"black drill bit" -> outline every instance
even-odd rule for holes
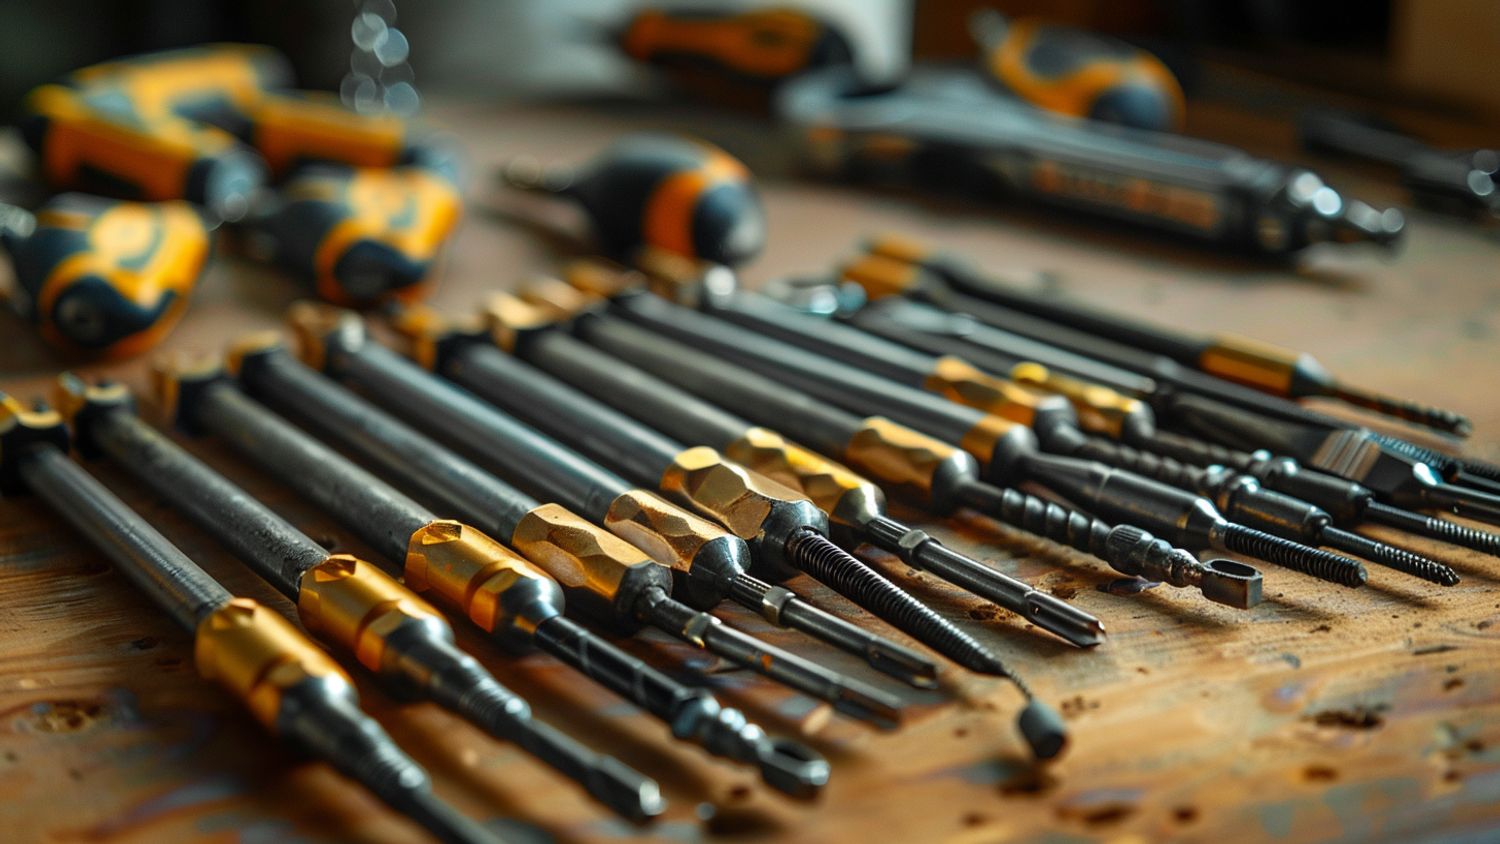
[[[1082,508],[1103,517],[1160,533],[1171,543],[1246,554],[1347,586],[1362,586],[1367,576],[1359,562],[1282,539],[1225,520],[1208,500],[1157,482],[1099,464],[1041,453],[1029,428],[934,396],[698,312],[687,310],[644,293],[615,300],[613,310],[640,324],[720,356],[731,359],[856,412],[881,413],[939,439],[958,443],[980,461],[984,478],[1007,486],[1029,480],[1045,485]]]
[[[642,391],[630,390],[629,385],[644,378],[672,382],[651,386],[651,392],[667,396],[685,391],[727,405],[794,432],[818,450],[839,456],[878,476],[895,470],[895,480],[941,512],[967,505],[1020,528],[1104,559],[1119,572],[1183,586],[1196,585],[1213,600],[1244,608],[1258,601],[1259,575],[1247,566],[1200,563],[1191,555],[1130,526],[1115,527],[1019,491],[997,489],[978,480],[976,464],[968,454],[885,420],[865,420],[727,361],[691,354],[688,348],[618,320],[592,315],[579,319],[578,335],[656,376],[632,375],[630,368],[613,361],[614,377],[559,341],[547,340],[569,364],[554,366],[559,375],[566,369],[579,384],[625,408],[660,419]],[[901,555],[911,555],[913,565],[933,569],[1078,645],[1097,641],[1101,627],[1070,606],[984,566],[982,580],[969,575],[975,561],[959,566],[944,546],[911,541],[909,530],[877,516],[862,524],[862,536]],[[718,430],[719,440],[748,425],[710,406],[674,416],[662,425]],[[690,396],[672,400],[674,405],[695,404]],[[920,482],[924,467],[935,482]]]
[[[113,562],[126,577],[195,639],[195,662],[202,677],[216,680],[245,705],[267,730],[362,785],[390,807],[411,818],[440,841],[461,844],[500,840],[433,794],[428,773],[401,750],[377,722],[360,710],[353,681],[326,655],[279,614],[247,598],[237,598],[67,455],[68,437],[60,415],[47,409],[27,410],[9,396],[0,393],[0,485],[9,493],[32,491]]]
[[[614,571],[613,579],[628,605],[645,586],[659,583],[656,564],[638,559],[640,553],[625,543],[609,544],[613,537],[597,535],[590,524],[555,505],[540,505],[360,398],[276,350],[244,360],[239,374],[245,390],[268,401],[279,411],[377,466],[380,471],[423,493],[488,532],[505,537],[531,560],[540,555],[553,564],[575,566],[568,579],[573,586],[570,603],[601,613],[611,611],[590,590],[577,588],[589,578],[583,554],[597,555],[602,569],[612,557],[633,562],[630,572]],[[576,625],[539,626],[534,633],[537,646],[671,725],[675,737],[696,743],[718,756],[758,767],[765,782],[793,796],[810,798],[827,782],[828,762],[800,742],[772,738],[737,710],[725,708],[707,691],[690,688]]]

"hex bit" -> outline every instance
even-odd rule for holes
[[[528,649],[543,627],[549,640],[573,637],[589,639],[594,650],[608,645],[563,616],[563,591],[549,575],[470,526],[442,519],[245,395],[216,364],[160,364],[155,372],[160,401],[177,426],[191,433],[210,433],[230,444],[238,454],[266,470],[335,517],[388,560],[402,563],[405,583],[417,592],[457,609],[513,653]],[[511,741],[566,776],[584,786],[588,793],[622,816],[641,821],[664,810],[659,784],[609,756],[596,753],[554,728],[533,719],[525,702],[516,698],[508,720],[494,724],[497,737]]]
[[[609,618],[625,628],[645,623],[805,693],[827,700],[842,712],[889,728],[899,720],[899,704],[885,693],[749,636],[704,613],[690,608],[670,596],[671,580],[663,567],[663,577],[642,586],[632,603],[621,601]],[[266,359],[284,360],[280,368],[256,376],[259,392],[274,396],[282,404],[296,404],[327,419],[340,418],[339,398],[352,395],[291,358],[283,349],[260,345],[241,358],[241,367],[277,366]],[[713,541],[681,519],[661,515],[651,501],[638,497],[629,502],[636,525],[655,523],[676,531],[671,537],[682,545],[699,544],[701,552],[723,561],[726,548],[701,548]],[[356,468],[314,440],[282,423],[280,432],[297,439],[297,444],[309,459],[318,450],[348,468]],[[251,435],[265,452],[277,419],[263,407],[256,420],[264,424]],[[290,400],[296,389],[284,389],[287,384],[303,385],[316,380],[330,387],[317,396]],[[330,474],[329,459],[318,463],[305,462],[293,472]],[[376,547],[405,557],[407,542],[398,535],[392,541]],[[365,525],[368,532],[384,533],[387,521],[375,520]],[[615,602],[617,596],[594,586],[595,598]],[[239,409],[245,419],[255,415],[245,398]],[[418,516],[434,520],[434,515],[411,502]],[[341,501],[345,509],[354,507],[355,499],[345,496]],[[306,376],[300,383],[285,375],[288,371]],[[376,480],[374,491],[395,490]],[[527,564],[528,569],[549,582],[542,571]],[[330,495],[329,507],[339,506],[340,500]],[[559,571],[570,583],[572,572]],[[413,542],[425,541],[414,534]],[[544,559],[543,568],[554,564]],[[561,607],[560,592],[555,606]],[[349,516],[359,518],[357,509]]]
[[[82,467],[67,457],[68,437],[61,415],[47,409],[27,410],[11,397],[0,393],[0,482],[6,493],[32,492],[114,563],[130,582],[194,638],[194,661],[200,676],[214,681],[242,703],[268,732],[364,786],[392,809],[415,820],[437,840],[459,844],[495,842],[498,838],[433,794],[428,773],[402,751],[376,721],[361,711],[353,681],[338,665],[278,613],[248,598],[235,597]]]
[[[489,534],[506,537],[510,545],[533,562],[562,575],[569,604],[606,617],[617,615],[615,605],[601,599],[592,580],[616,591],[620,606],[629,608],[641,593],[662,584],[659,566],[638,550],[556,504],[539,504],[369,403],[301,364],[279,349],[240,361],[240,385],[284,414],[377,467],[382,473],[420,492]],[[772,738],[739,711],[724,707],[708,692],[686,686],[598,637],[582,635],[580,628],[549,625],[536,631],[536,645],[670,725],[676,739],[693,742],[716,756],[757,767],[766,783],[794,797],[811,798],[826,784],[829,770],[826,760],[800,742]],[[262,391],[262,383],[277,377],[278,389]],[[336,393],[333,401],[318,399]]]
[[[905,238],[885,235],[866,242],[867,253],[917,266],[931,275],[928,284],[944,284],[956,291],[1050,323],[1076,329],[1104,339],[1163,356],[1192,369],[1283,398],[1329,397],[1375,413],[1453,434],[1466,435],[1473,429],[1469,419],[1454,412],[1353,387],[1332,376],[1310,355],[1232,336],[1204,337],[1143,322],[1055,297],[1023,290],[982,273],[967,262]]]
[[[849,323],[865,331],[933,355],[959,355],[989,373],[1007,375],[1025,385],[1066,396],[1071,401],[1081,427],[1144,450],[1200,466],[1222,464],[1253,475],[1268,488],[1305,500],[1329,512],[1339,526],[1348,527],[1367,521],[1491,554],[1500,554],[1500,535],[1374,501],[1374,491],[1346,478],[1301,466],[1295,459],[1260,450],[1253,454],[1157,428],[1152,407],[1128,396],[1153,396],[1168,403],[1173,393],[1152,380],[1058,350],[975,323],[972,318],[935,309],[920,303],[894,297],[869,304],[844,317]],[[1439,455],[1450,464],[1460,459],[1437,454],[1413,453],[1415,457],[1435,466]],[[1376,436],[1382,444],[1399,452],[1409,444]],[[1444,470],[1445,477],[1467,472],[1463,467]],[[1008,345],[979,341],[1000,335]],[[1213,401],[1199,396],[1200,404]]]
[[[1032,428],[1044,450],[1108,464],[1210,497],[1228,519],[1289,539],[1357,554],[1377,563],[1435,583],[1452,586],[1458,578],[1451,568],[1410,552],[1333,527],[1331,517],[1311,505],[1261,487],[1258,481],[1229,471],[1215,474],[1216,484],[1205,485],[1203,476],[1174,461],[1083,433],[1074,406],[1061,396],[1041,395],[1018,384],[989,374],[962,357],[929,355],[865,333],[853,327],[811,317],[772,300],[750,294],[731,292],[707,298],[712,314],[860,368]]]
[[[884,414],[923,433],[960,446],[980,462],[981,476],[996,484],[1013,485],[1030,479],[1096,515],[1160,533],[1170,543],[1244,554],[1347,586],[1362,586],[1367,574],[1358,562],[1226,521],[1208,500],[1157,482],[1095,463],[1040,453],[1031,429],[975,409],[936,399],[931,395],[695,311],[675,306],[646,293],[615,299],[611,312],[723,358],[728,358],[856,412]]]
[[[1211,600],[1245,609],[1259,601],[1261,578],[1252,567],[1227,561],[1199,562],[1195,557],[1133,526],[1113,527],[1070,509],[1012,490],[1002,490],[979,480],[973,457],[959,449],[882,417],[861,418],[749,370],[718,359],[687,355],[683,346],[618,320],[590,317],[579,320],[578,335],[681,389],[781,425],[799,434],[816,449],[840,456],[901,492],[942,513],[967,505],[1026,530],[1104,559],[1119,572],[1180,586],[1196,586]],[[1080,645],[1096,642],[1103,626],[1089,616],[1016,580],[1020,587],[1004,591],[989,587],[993,600],[1039,626]],[[1068,611],[1063,615],[1051,606],[1058,604]]]
[[[762,551],[765,558],[811,575],[968,668],[1009,679],[1028,701],[1017,721],[1023,736],[1034,754],[1045,759],[1061,752],[1067,737],[1057,712],[1033,697],[1029,689],[992,651],[826,539],[827,517],[800,494],[734,464],[707,447],[686,448],[491,348],[472,343],[462,345],[444,367],[459,383],[521,417],[538,424],[613,469],[658,489],[715,519]],[[315,355],[325,369],[381,398],[385,405],[444,428],[445,437],[471,436],[483,443],[496,416],[483,413],[485,404],[381,346],[350,337],[359,324],[347,324],[322,336],[328,346]]]
[[[782,586],[773,586],[744,570],[742,559],[752,555],[744,540],[727,530],[637,487],[573,450],[485,404],[473,411],[487,417],[505,436],[509,449],[488,439],[476,442],[469,451],[483,453],[502,472],[512,472],[551,494],[563,496],[579,508],[627,539],[634,539],[672,567],[686,603],[706,609],[728,598],[756,611],[773,623],[812,633],[865,658],[874,667],[922,688],[935,686],[936,666],[926,657],[809,604]],[[454,326],[429,311],[418,316],[413,310],[401,324],[413,345],[415,358],[437,364],[463,344],[480,341],[473,331]],[[643,500],[672,518],[658,527],[641,518]],[[689,525],[712,536],[701,542],[684,542],[683,528]],[[734,554],[713,551],[732,542]],[[527,452],[525,456],[513,454],[517,449]]]

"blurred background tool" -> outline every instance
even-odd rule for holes
[[[1156,131],[1171,132],[1181,130],[1185,107],[1183,89],[1173,74],[1155,55],[1122,41],[1062,25],[1054,25],[1035,18],[1009,19],[991,8],[974,12],[968,26],[981,50],[981,64],[990,79],[1008,93],[1046,111]]]
[[[1331,375],[1311,354],[1235,336],[1200,336],[1178,329],[1159,326],[1053,295],[1022,289],[985,273],[959,257],[937,251],[917,241],[892,234],[873,237],[864,245],[869,254],[917,265],[956,290],[1038,318],[1166,357],[1205,373],[1284,398],[1328,397],[1380,414],[1463,437],[1471,431],[1471,422],[1460,414],[1350,386]]]
[[[200,278],[211,251],[210,233],[199,214],[187,202],[136,203],[72,193],[51,198],[33,213],[16,206],[0,204],[0,245],[10,258],[15,280],[7,294],[11,304],[22,317],[36,324],[46,341],[65,351],[112,357],[130,356],[157,344],[175,326]]]
[[[572,366],[574,382],[588,382],[590,390],[639,416],[660,419],[665,430],[698,435],[688,441],[708,443],[750,457],[769,449],[763,442],[779,433],[754,427],[676,388],[681,387],[703,398],[781,427],[825,453],[836,455],[941,514],[966,505],[985,515],[1103,559],[1121,573],[1179,586],[1196,586],[1211,600],[1246,609],[1259,601],[1260,575],[1250,567],[1222,560],[1206,564],[1135,527],[1112,527],[1068,508],[1013,490],[998,489],[978,481],[975,461],[960,450],[881,417],[861,419],[725,360],[690,353],[689,348],[621,321],[585,316],[575,330],[582,338],[677,387],[627,373],[610,382],[600,369],[586,374],[581,365]],[[883,514],[884,496],[874,498],[879,506],[848,507],[844,495],[826,504],[835,525],[852,531],[851,541],[868,541],[983,596],[1077,646],[1097,644],[1103,640],[1103,624],[1077,608],[949,549],[917,530],[924,542],[910,539],[914,531]],[[664,398],[692,411],[670,415],[651,412]],[[810,495],[824,495],[817,475],[810,475],[801,486]]]
[[[450,844],[481,844],[500,840],[434,794],[428,774],[397,745],[376,721],[361,711],[352,679],[328,656],[274,610],[232,594],[65,453],[70,440],[61,417],[54,410],[28,410],[10,396],[0,392],[0,478],[7,494],[33,492],[110,560],[159,609],[194,637],[194,664],[201,677],[216,681],[273,735],[314,758],[321,759],[427,830],[435,839]]]
[[[531,158],[513,159],[500,170],[500,177],[509,187],[561,196],[579,204],[602,248],[610,257],[629,263],[649,248],[692,259],[734,266],[754,258],[765,246],[766,228],[764,213],[744,164],[706,142],[662,134],[635,134],[616,142],[592,161],[579,168],[547,168]]]
[[[563,615],[563,592],[550,576],[473,528],[435,515],[247,396],[216,363],[204,361],[163,361],[155,371],[159,402],[176,427],[192,434],[210,433],[226,441],[243,457],[270,472],[348,526],[390,562],[401,564],[399,572],[410,589],[463,614],[511,652],[524,652],[537,646],[568,639],[587,640],[595,650],[610,646]],[[660,813],[664,807],[658,784],[610,756],[597,753],[533,717],[525,700],[512,700],[509,722],[501,735],[586,788],[593,797],[628,819],[640,821]],[[278,353],[260,340],[234,345],[235,365],[243,367],[245,357]]]
[[[1398,168],[1402,182],[1418,205],[1452,213],[1474,216],[1486,222],[1495,223],[1500,214],[1500,153],[1493,149],[1463,150],[1443,150],[1437,149],[1385,122],[1369,116],[1331,109],[1310,109],[1303,113],[1298,125],[1301,145],[1314,151],[1372,161]]]
[[[608,534],[558,504],[537,502],[342,386],[278,351],[256,357],[240,374],[246,390],[276,405],[278,410],[424,494],[494,535],[502,537],[534,563],[576,567],[570,577],[575,606],[605,619],[620,612],[646,586],[658,581],[643,551]],[[715,756],[758,767],[764,781],[791,796],[811,799],[826,784],[830,767],[821,756],[801,742],[773,738],[738,710],[725,707],[707,691],[694,689],[609,644],[598,648],[585,637],[564,637],[547,644],[566,653],[560,658],[671,726],[674,738],[695,743]],[[328,335],[313,332],[314,323],[295,322],[305,343],[302,352],[342,380],[356,380],[353,373],[365,371],[359,359],[367,347],[401,364],[405,360],[365,338],[358,319],[337,321]],[[411,364],[416,379],[392,382],[399,387],[437,381]],[[413,408],[441,406],[419,393],[409,405]],[[617,594],[605,600],[597,592],[607,587]]]
[[[870,87],[846,69],[833,68],[797,79],[783,89],[777,103],[782,117],[802,134],[807,162],[819,174],[859,181],[892,182],[921,192],[944,191],[984,197],[1012,197],[1150,228],[1188,240],[1265,256],[1288,256],[1316,243],[1396,243],[1405,220],[1394,208],[1383,211],[1341,195],[1310,170],[1256,157],[1233,147],[1190,138],[1047,114],[989,89],[975,75],[932,68],[915,68],[900,86]]]

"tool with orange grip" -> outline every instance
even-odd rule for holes
[[[582,169],[544,168],[529,158],[511,161],[500,176],[511,187],[568,197],[582,206],[604,250],[614,258],[633,261],[645,248],[719,264],[738,265],[759,254],[767,235],[764,214],[745,165],[709,143],[669,135],[639,134],[619,140]]]
[[[970,30],[981,48],[983,66],[988,78],[1006,91],[1035,106],[1053,112],[1159,131],[1179,131],[1184,116],[1184,97],[1181,86],[1169,69],[1153,54],[1119,40],[1063,26],[1046,24],[1032,17],[1012,20],[992,10],[981,10],[970,18]]]
[[[853,63],[853,52],[849,41],[840,30],[824,20],[800,10],[788,8],[768,8],[727,14],[717,10],[648,9],[638,12],[625,27],[619,39],[621,49],[630,57],[658,68],[680,81],[711,76],[715,82],[740,82],[770,87],[789,77],[822,66]]]
[[[186,202],[141,203],[110,200],[82,194],[63,194],[50,200],[34,213],[15,206],[0,205],[0,244],[12,259],[15,281],[10,296],[19,313],[35,322],[48,342],[65,349],[112,356],[136,354],[157,343],[177,321],[201,275],[211,249],[209,231],[200,215]]]

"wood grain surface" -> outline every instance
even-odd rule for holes
[[[670,741],[664,726],[544,657],[507,658],[466,630],[460,642],[531,702],[539,716],[661,780],[672,808],[656,824],[638,829],[612,818],[548,769],[427,704],[401,705],[360,678],[365,705],[434,774],[440,793],[514,841],[868,840],[872,841],[1495,840],[1500,820],[1500,561],[1446,547],[1420,546],[1452,558],[1465,580],[1445,590],[1373,568],[1368,588],[1348,591],[1265,566],[1267,601],[1248,613],[1221,608],[1169,586],[1120,595],[1104,565],[970,515],[944,524],[897,508],[947,541],[1103,618],[1111,638],[1095,651],[1077,651],[880,553],[868,555],[882,571],[1004,654],[1069,721],[1074,743],[1064,758],[1042,769],[1026,764],[1012,726],[1019,698],[1004,685],[948,668],[941,691],[913,694],[906,725],[886,735],[831,715],[826,707],[653,634],[627,646],[685,678],[706,670],[710,686],[772,731],[802,735],[833,760],[833,782],[817,803],[800,806],[765,791],[752,774]],[[1065,291],[1132,313],[1208,331],[1229,330],[1308,350],[1349,380],[1469,413],[1477,429],[1467,454],[1500,457],[1498,242],[1474,227],[1415,213],[1405,248],[1392,256],[1365,249],[1317,250],[1294,266],[1254,263],[1051,215],[800,182],[792,177],[774,130],[749,118],[612,104],[517,105],[475,101],[442,103],[434,112],[470,149],[470,206],[433,303],[450,312],[474,307],[484,291],[516,283],[577,249],[578,218],[566,208],[490,190],[489,171],[511,154],[577,161],[623,132],[644,127],[696,131],[721,143],[761,171],[771,237],[768,252],[746,272],[747,283],[824,269],[870,231],[902,229],[995,265],[1052,268]],[[24,842],[335,841],[410,842],[421,834],[325,768],[286,753],[192,669],[189,640],[38,501],[17,496],[0,502],[0,840]],[[213,351],[238,332],[275,326],[298,290],[274,271],[222,255],[168,346]],[[25,397],[41,392],[64,365],[145,387],[145,361],[97,364],[60,360],[9,315],[0,321],[0,388]],[[291,609],[211,540],[107,465],[90,467],[234,591]],[[208,440],[186,444],[329,546],[362,551],[351,535]],[[1297,159],[1286,124],[1232,107],[1195,110],[1195,131]],[[894,690],[854,659],[726,607],[725,620]],[[1380,203],[1401,201],[1401,191],[1371,171],[1306,159],[1354,194]],[[803,577],[796,590],[864,625],[876,621]]]

